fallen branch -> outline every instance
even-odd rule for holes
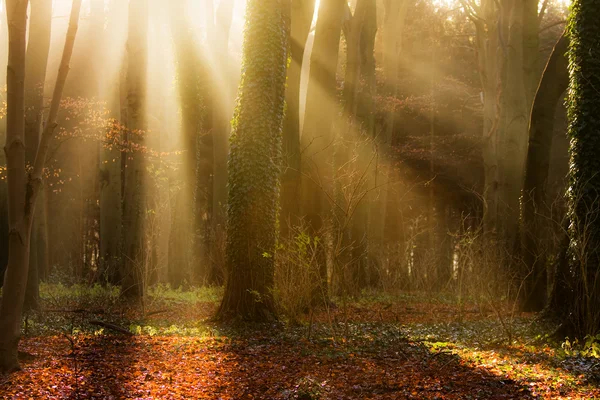
[[[134,334],[128,330],[120,326],[98,320],[91,320],[90,319],[89,324],[102,327],[111,330],[121,333],[126,335],[133,336]]]
[[[145,316],[146,317],[147,317],[159,314],[166,313],[172,310],[165,309],[164,310],[160,310],[147,313]]]
[[[66,309],[45,309],[47,310],[43,310],[43,313],[62,313],[89,314],[105,314],[105,310],[96,310],[76,309],[72,310]]]

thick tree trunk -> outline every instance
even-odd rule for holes
[[[282,146],[281,133],[283,120],[288,49],[289,5],[288,0],[250,0],[247,5],[245,34],[243,51],[245,72],[240,87],[229,161],[229,183],[227,241],[227,257],[228,277],[224,296],[216,317],[222,320],[240,318],[255,321],[269,320],[275,316],[273,293],[274,287],[274,255],[277,239],[277,224]]]
[[[42,180],[44,166],[56,124],[56,120],[73,50],[81,6],[81,0],[74,0],[62,59],[60,65],[49,113],[32,170],[28,178],[26,171],[24,137],[24,89],[27,1],[7,0],[7,12],[9,24],[9,62],[7,78],[8,87],[7,112],[7,140],[5,150],[7,155],[9,198],[9,260],[0,308],[0,371],[10,371],[19,368],[18,357],[18,344],[20,336],[21,319],[29,266],[29,243],[36,200],[43,187]]]
[[[280,226],[282,236],[288,237],[290,228],[298,225],[298,218],[300,214],[299,201],[301,178],[300,171],[301,165],[300,132],[300,105],[301,77],[307,40],[313,19],[315,6],[315,0],[292,0],[290,45],[291,49],[291,61],[288,71],[286,99],[286,113],[283,131],[283,145],[284,171],[282,177],[282,186],[281,201],[282,209]]]
[[[600,0],[575,0],[572,5],[568,28],[568,35],[570,40],[569,61],[570,81],[568,107],[570,150],[570,186],[568,191],[569,201],[572,270],[575,274],[575,301],[571,308],[577,331],[581,336],[597,334],[600,330],[600,176],[600,159],[598,155],[600,151],[600,119],[596,116],[600,105],[600,39],[600,25],[598,21],[598,12],[600,8]]]
[[[321,236],[318,250],[319,277],[313,298],[317,301],[328,302],[327,257],[325,251],[324,229],[328,211],[324,191],[329,189],[331,178],[331,161],[329,148],[333,145],[335,116],[338,115],[336,95],[336,75],[342,27],[342,17],[346,11],[347,5],[346,0],[322,0],[320,4],[310,64],[310,71],[307,94],[307,99],[318,99],[318,101],[307,101],[301,142],[305,156],[302,160],[302,214],[307,224],[308,234],[312,237]]]
[[[568,64],[566,56],[569,40],[564,34],[555,46],[545,69],[535,97],[532,110],[529,127],[529,142],[521,204],[521,248],[525,269],[525,282],[521,299],[521,307],[523,311],[539,311],[544,307],[547,289],[546,268],[547,257],[539,251],[538,245],[540,236],[548,238],[543,233],[541,220],[547,213],[545,189],[548,178],[554,130],[555,113],[557,105],[563,97],[569,81]]]
[[[31,0],[31,18],[26,57],[25,102],[25,129],[26,163],[32,166],[38,147],[43,123],[44,107],[44,90],[50,45],[52,10],[52,2],[48,0]],[[39,275],[47,270],[46,223],[45,207],[38,207],[34,218],[30,246],[29,270],[27,288],[24,307],[28,309],[37,309],[39,305]],[[40,201],[44,202],[43,195]]]
[[[145,208],[145,154],[140,150],[144,148],[146,132],[146,92],[148,9],[148,0],[131,0],[129,4],[129,21],[127,83],[127,121],[128,149],[125,173],[125,184],[123,218],[123,235],[124,251],[123,270],[121,274],[122,296],[134,300],[143,298],[146,271],[145,258],[145,239],[144,230]]]

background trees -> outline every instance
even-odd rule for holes
[[[144,258],[146,249],[144,228],[146,207],[146,178],[145,174],[146,164],[143,156],[139,150],[146,144],[147,124],[146,106],[147,92],[147,77],[148,9],[148,4],[146,0],[134,0],[129,3],[129,26],[127,47],[128,51],[126,81],[127,100],[126,121],[126,137],[127,143],[124,178],[123,219],[123,232],[124,254],[122,269],[120,273],[124,295],[132,297],[143,297],[146,266]]]
[[[9,98],[7,98],[7,135],[6,139],[7,173],[9,204],[8,214],[10,231],[9,240],[9,256],[4,288],[0,308],[0,371],[10,371],[19,367],[18,358],[18,343],[21,331],[21,317],[29,269],[30,241],[37,199],[43,187],[43,171],[48,153],[50,143],[56,127],[56,120],[68,72],[78,27],[81,5],[81,0],[74,0],[66,40],[51,103],[48,117],[41,135],[31,171],[27,174],[25,146],[24,102],[25,94],[25,62],[27,1],[7,1],[7,16],[9,23],[9,63],[7,79]]]
[[[553,284],[558,255],[564,254],[565,181],[568,168],[566,117],[561,101],[567,77],[565,53],[570,36],[562,36],[567,10],[563,1],[475,1],[301,0],[172,2],[90,0],[84,3],[81,33],[73,49],[72,71],[57,118],[57,135],[50,142],[39,209],[48,211],[35,217],[29,278],[32,308],[39,281],[120,286],[121,294],[143,304],[145,287],[161,284],[187,289],[193,286],[226,284],[219,318],[266,319],[276,314],[283,287],[299,287],[295,310],[309,310],[371,290],[443,292],[460,297],[519,299],[522,311],[540,311],[548,302],[547,283]],[[21,129],[15,115],[27,118],[24,156],[33,165],[42,120],[47,121],[43,90],[55,84],[49,78],[59,66],[59,39],[68,27],[56,16],[68,11],[63,3],[31,1],[28,48],[12,48],[8,81],[26,64],[23,111],[13,81],[8,86],[8,136]],[[594,215],[590,201],[571,194],[569,215],[581,221]],[[574,221],[569,238],[583,259],[590,252],[577,237]],[[572,110],[571,138],[577,138],[584,117]],[[571,290],[581,277],[563,265],[563,274]],[[242,65],[241,33],[244,20],[248,24]],[[574,168],[580,155],[579,139],[573,143]],[[572,187],[585,194],[588,187],[573,178]],[[579,59],[575,44],[587,42],[575,37],[571,57]],[[13,160],[8,162],[9,182],[14,182]],[[233,101],[236,82],[241,79],[236,106]],[[304,281],[280,282],[284,277],[303,277]],[[571,26],[588,23],[576,16]],[[23,33],[14,27],[11,38]],[[583,177],[592,182],[592,171]]]

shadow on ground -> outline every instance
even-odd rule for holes
[[[36,360],[26,365],[24,370],[11,376],[0,387],[3,398],[138,399],[148,398],[173,399],[291,399],[295,398],[352,399],[518,399],[537,398],[528,387],[492,374],[485,369],[468,367],[455,355],[429,352],[424,346],[409,343],[401,337],[387,340],[385,345],[375,341],[370,344],[364,341],[337,342],[325,337],[310,340],[276,331],[277,327],[264,327],[260,330],[224,337],[138,336],[82,335],[71,345],[68,340],[49,337],[26,339],[23,347],[36,356]]]

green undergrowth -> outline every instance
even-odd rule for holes
[[[117,302],[120,296],[120,287],[111,285],[102,285],[96,284],[91,286],[80,284],[68,285],[49,283],[40,283],[40,298],[48,304],[74,304],[95,303],[102,306]],[[159,284],[147,287],[145,302],[184,303],[217,302],[221,298],[223,291],[223,287],[192,287],[186,290],[180,288],[173,288],[169,285]]]
[[[40,288],[40,306],[38,310],[29,310],[24,313],[23,331],[26,336],[85,333],[107,333],[111,330],[90,323],[91,320],[110,323],[129,330],[135,334],[147,334],[203,336],[211,334],[198,323],[222,297],[223,289],[219,287],[192,287],[186,290],[180,288],[174,289],[167,285],[157,285],[149,287],[143,300],[133,304],[120,298],[120,288],[116,286],[98,284],[90,286],[81,284],[65,285],[58,283],[41,283]],[[202,318],[195,318],[201,314]]]

